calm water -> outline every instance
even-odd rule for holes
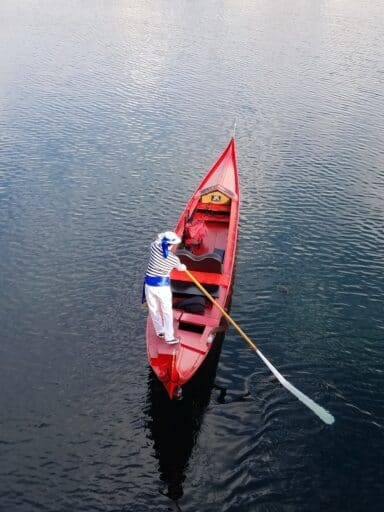
[[[384,293],[384,7],[381,0],[291,0],[134,1],[2,0],[0,7],[0,330],[0,512],[181,510],[185,512],[379,511],[383,500],[384,410],[383,376]],[[145,315],[139,306],[148,245],[160,230],[172,228],[191,192],[230,139],[235,118],[242,201],[236,282],[231,314],[285,377],[333,413],[337,422],[328,428],[282,388],[232,328],[217,343],[212,357],[187,389],[184,402],[170,404],[148,368],[145,346]]]

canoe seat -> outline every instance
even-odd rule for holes
[[[179,296],[189,296],[193,295],[200,296],[204,296],[203,292],[195,285],[193,283],[186,281],[180,281],[171,279],[171,288],[173,293]],[[219,297],[219,292],[220,286],[216,285],[204,284],[205,289],[215,298]]]
[[[180,258],[181,262],[185,264],[188,270],[195,271],[214,273],[223,274],[223,266],[222,264],[224,251],[216,251],[212,253],[205,254],[199,255],[195,255],[186,249],[178,249],[175,254]]]
[[[184,298],[178,302],[174,303],[173,307],[177,309],[182,310],[189,313],[203,313],[206,305],[206,301],[205,297],[197,296],[191,296],[193,297]]]

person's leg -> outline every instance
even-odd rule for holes
[[[169,341],[174,339],[173,317],[172,302],[172,293],[170,287],[165,286],[163,287],[159,287],[159,297],[161,304],[162,313],[165,339],[165,341]]]
[[[149,311],[155,331],[157,335],[164,333],[163,322],[160,307],[160,300],[157,295],[158,287],[154,287],[145,285],[145,291],[146,299]]]

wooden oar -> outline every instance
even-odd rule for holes
[[[194,283],[215,306],[219,309],[222,314],[233,326],[245,340],[255,351],[283,386],[295,396],[304,404],[309,408],[324,422],[329,425],[334,423],[335,419],[330,413],[299,390],[283,377],[278,371],[261,352],[240,327],[224,309],[215,300],[209,293],[189,271],[185,270],[186,273]]]

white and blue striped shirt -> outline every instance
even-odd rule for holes
[[[150,256],[146,274],[148,276],[156,277],[157,276],[169,276],[172,269],[182,270],[182,264],[177,256],[173,253],[170,250],[167,258],[165,258],[162,251],[162,247],[160,242],[154,241],[151,245],[150,252]]]

